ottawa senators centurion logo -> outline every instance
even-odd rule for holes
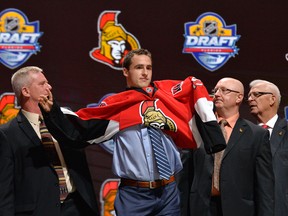
[[[140,48],[138,40],[131,34],[127,32],[121,24],[118,24],[117,17],[120,11],[104,11],[99,17],[98,21],[99,43],[99,47],[93,48],[90,52],[90,57],[94,60],[107,65],[114,69],[118,70],[122,70],[122,62],[124,57],[129,51]]]
[[[151,126],[157,128],[163,129],[171,131],[176,132],[177,128],[175,123],[172,119],[167,116],[165,116],[161,109],[158,109],[156,105],[157,101],[157,100],[153,101],[143,101],[140,105],[140,110],[143,120],[144,125],[147,126]]]

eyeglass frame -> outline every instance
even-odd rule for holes
[[[275,95],[271,92],[267,92],[255,91],[256,92],[252,92],[248,94],[248,99],[251,97],[253,100],[258,98],[264,95],[271,94],[272,96]]]
[[[238,91],[234,90],[224,87],[220,87],[212,89],[211,94],[214,96],[218,91],[218,89],[220,93],[224,95],[226,95],[232,92],[237,93],[241,93]]]

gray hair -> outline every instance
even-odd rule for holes
[[[255,85],[259,85],[262,84],[266,86],[264,87],[268,87],[269,90],[272,91],[273,95],[274,93],[275,95],[278,99],[278,105],[280,104],[281,100],[281,94],[279,88],[273,83],[266,80],[256,79],[257,80],[253,80],[249,85],[250,89],[253,87],[257,86]]]
[[[20,69],[13,74],[11,78],[11,84],[14,92],[17,98],[18,102],[22,103],[21,102],[22,94],[22,89],[24,86],[28,86],[31,84],[31,80],[30,73],[41,73],[44,71],[40,68],[35,66],[28,66]]]

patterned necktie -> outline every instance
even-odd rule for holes
[[[167,156],[162,143],[160,134],[158,130],[152,127],[148,127],[148,133],[150,137],[155,157],[158,170],[161,178],[167,179],[167,180],[171,177],[172,173],[169,162],[168,161]]]
[[[59,181],[60,197],[60,201],[64,201],[68,195],[68,191],[62,166],[53,141],[52,136],[49,132],[46,126],[44,121],[40,118],[40,130],[41,140],[46,153],[48,157],[58,176]]]
[[[213,180],[213,184],[214,188],[218,190],[219,192],[219,181],[220,169],[223,156],[224,152],[224,150],[221,151],[216,153],[215,152],[214,159],[214,167]],[[220,127],[224,137],[227,143],[227,133],[225,129],[225,126],[229,123],[224,119],[223,118],[220,122]]]

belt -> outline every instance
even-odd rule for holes
[[[148,188],[153,189],[161,187],[166,185],[175,181],[175,179],[174,175],[170,177],[169,180],[161,179],[163,180],[147,181],[140,181],[129,179],[121,178],[121,186],[131,186],[144,188]]]

